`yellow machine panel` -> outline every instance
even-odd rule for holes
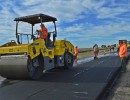
[[[0,48],[0,54],[10,54],[23,53],[28,53],[28,45],[27,44],[25,45],[19,45],[15,46],[3,47]]]
[[[16,46],[18,44],[16,42],[12,40],[11,42],[8,42],[0,46],[1,47],[7,47],[12,46]]]
[[[64,51],[67,50],[73,55],[74,55],[74,47],[69,41],[61,40],[57,40],[55,43],[55,48],[54,49],[55,55],[62,55],[66,52]]]

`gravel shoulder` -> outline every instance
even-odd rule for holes
[[[130,100],[130,61],[129,59],[127,66],[127,71],[125,73],[121,73],[118,79],[117,80],[116,84],[115,85],[110,93],[110,94],[107,99],[108,100]]]

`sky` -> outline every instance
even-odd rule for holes
[[[25,16],[30,15],[41,13],[52,16],[57,18],[57,33],[58,31],[57,39],[65,39],[71,42],[74,46],[78,46],[80,48],[92,47],[95,43],[99,45],[99,46],[104,45],[118,44],[118,40],[123,39],[130,41],[130,0],[0,0],[0,45],[7,42],[12,40],[16,40],[15,37],[16,21],[12,21],[17,17]],[[31,30],[29,24],[21,23],[20,22],[19,30],[21,33],[25,32],[30,34]],[[50,24],[46,24],[48,29],[51,31],[52,26]],[[39,25],[36,25],[36,29],[40,27]]]

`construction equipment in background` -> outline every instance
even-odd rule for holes
[[[40,78],[43,74],[43,70],[49,70],[56,67],[65,67],[63,68],[68,69],[72,68],[74,60],[74,47],[69,41],[63,40],[56,40],[57,33],[55,20],[56,21],[58,20],[54,17],[49,16],[44,14],[36,14],[34,15],[26,16],[15,18],[14,21],[16,21],[16,35],[17,43],[14,41],[8,42],[0,47],[0,74],[2,77],[9,78],[25,79],[27,78],[36,79]],[[52,32],[48,32],[48,34],[51,34],[53,38],[52,37],[51,45],[48,45],[49,42],[47,37],[46,40],[37,37],[37,34],[34,34],[33,31],[35,24],[41,24],[46,22],[52,22],[54,25],[54,31]],[[19,33],[18,30],[18,26],[20,22],[25,22],[31,24],[32,30],[31,28],[32,32],[31,34]],[[28,43],[23,43],[24,39],[25,41],[25,37],[23,38],[21,37],[26,36],[27,38]],[[30,39],[29,40],[29,35],[32,39],[32,43],[29,43]]]
[[[130,41],[125,40],[119,40],[119,42],[120,44],[120,41],[123,41],[126,45],[129,50],[130,46]]]
[[[130,50],[130,41],[125,40],[119,40],[118,49],[117,50],[119,53],[119,45],[121,41],[123,41],[126,45],[128,50],[129,48]]]
[[[127,46],[129,50],[130,48],[130,41],[127,41]]]

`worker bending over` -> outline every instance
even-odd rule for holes
[[[98,57],[99,49],[97,44],[96,43],[93,47],[94,55],[94,59],[98,59]]]

